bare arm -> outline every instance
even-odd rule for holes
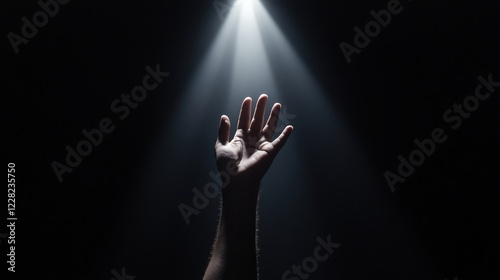
[[[257,207],[261,179],[267,171],[276,155],[286,142],[293,129],[291,126],[287,126],[281,134],[273,142],[273,137],[277,126],[279,114],[281,107],[279,103],[274,104],[266,124],[264,126],[265,109],[268,95],[261,95],[256,106],[253,119],[251,119],[252,100],[248,97],[243,101],[238,122],[237,131],[230,142],[230,122],[228,116],[222,116],[215,148],[218,169],[221,173],[225,172],[228,176],[223,176],[222,205],[219,226],[211,259],[204,276],[203,280],[227,280],[231,279],[248,280],[257,280],[258,274],[256,251],[256,229]]]

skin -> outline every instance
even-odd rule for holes
[[[257,101],[253,117],[251,115],[252,99],[247,96],[242,103],[236,131],[234,137],[230,141],[230,131],[231,127],[229,118],[225,115],[221,116],[218,136],[215,145],[216,160],[219,171],[231,175],[223,179],[222,202],[219,225],[212,255],[204,276],[202,280],[227,280],[231,279],[248,280],[258,280],[256,233],[257,207],[261,180],[269,168],[280,149],[284,146],[292,131],[293,126],[287,126],[277,138],[273,140],[278,121],[281,104],[275,103],[267,121],[264,125],[266,105],[268,99],[268,95],[262,94]]]

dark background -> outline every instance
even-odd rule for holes
[[[2,87],[5,163],[16,162],[17,202],[17,276],[32,274],[40,279],[112,279],[111,270],[124,268],[138,279],[201,279],[209,254],[216,228],[217,203],[213,203],[187,227],[176,206],[191,199],[191,189],[206,182],[208,169],[199,157],[171,158],[170,175],[177,161],[192,163],[192,168],[175,170],[177,178],[167,178],[163,189],[153,193],[142,182],[151,145],[176,107],[199,64],[222,24],[210,1],[73,1],[61,7],[58,14],[15,54],[6,36],[8,32],[20,33],[22,16],[30,18],[39,8],[35,1],[4,1],[0,1]],[[264,2],[269,12],[314,76],[329,95],[328,99],[362,143],[362,151],[373,165],[369,188],[338,189],[327,173],[344,163],[335,161],[313,164],[315,155],[326,150],[315,141],[329,125],[318,126],[317,133],[301,144],[304,171],[319,174],[302,186],[315,198],[312,203],[280,197],[280,205],[293,204],[294,211],[269,213],[264,206],[261,212],[261,279],[280,279],[283,272],[312,254],[318,235],[324,238],[329,234],[341,246],[309,279],[494,279],[499,277],[500,261],[498,199],[496,189],[499,185],[499,131],[498,95],[494,94],[456,131],[447,130],[449,139],[392,194],[382,174],[397,169],[397,155],[407,156],[415,147],[412,140],[427,138],[435,127],[447,127],[442,118],[443,112],[473,93],[479,76],[493,75],[493,80],[500,80],[500,36],[497,4],[468,1],[402,1],[405,9],[348,65],[339,48],[340,41],[352,42],[354,26],[362,26],[371,19],[368,11],[385,8],[388,1],[289,1],[269,0]],[[100,119],[108,115],[111,102],[140,82],[148,65],[157,65],[172,74],[123,122],[69,175],[60,184],[50,166],[53,161],[64,161],[66,144],[74,147],[82,138],[80,130],[96,128]],[[198,138],[196,143],[211,148],[215,138],[215,132]],[[343,180],[361,176],[356,169],[348,169]],[[4,239],[0,245],[4,260],[7,245]],[[309,206],[315,209],[315,217],[305,215]],[[216,129],[217,118],[204,120]],[[380,208],[375,200],[387,202]],[[165,132],[175,138],[176,131]]]

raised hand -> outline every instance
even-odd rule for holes
[[[211,259],[204,275],[204,280],[254,280],[258,279],[258,271],[256,257],[256,228],[257,206],[261,180],[279,151],[285,143],[293,130],[293,126],[287,126],[279,136],[273,141],[273,136],[277,126],[281,107],[279,103],[274,104],[266,124],[264,125],[265,112],[268,96],[262,93],[257,102],[253,117],[251,118],[252,99],[248,97],[243,100],[236,132],[232,140],[230,140],[230,120],[224,114],[221,118],[218,137],[215,146],[217,163],[223,181],[221,213],[218,230]]]
[[[264,126],[266,104],[268,99],[268,95],[262,94],[259,98],[256,105],[253,118],[251,118],[252,99],[248,96],[242,103],[237,128],[234,138],[230,141],[230,129],[231,127],[229,118],[225,115],[221,117],[218,137],[215,146],[215,151],[217,160],[217,164],[220,171],[226,171],[229,164],[233,170],[232,174],[239,179],[259,182],[266,172],[277,154],[286,142],[293,129],[293,126],[287,126],[279,136],[273,142],[273,138],[278,123],[281,104],[277,103],[272,107],[271,112],[265,125]]]

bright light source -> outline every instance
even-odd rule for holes
[[[349,201],[357,201],[357,197],[368,188],[377,187],[370,182],[376,182],[361,147],[326,99],[322,89],[260,1],[254,0],[239,0],[230,10],[224,23],[193,76],[174,112],[169,112],[167,124],[163,125],[159,136],[151,141],[148,164],[143,166],[140,196],[135,207],[139,211],[146,205],[153,209],[164,209],[166,203],[157,197],[177,197],[187,189],[199,188],[214,179],[209,175],[217,172],[213,151],[220,115],[225,114],[230,116],[234,133],[241,102],[247,95],[256,99],[262,92],[269,95],[269,104],[276,102],[282,103],[286,119],[289,113],[295,116],[291,121],[295,129],[283,152],[275,159],[272,172],[262,180],[264,196],[259,207],[264,213],[263,224],[288,216],[299,221],[303,228],[319,228],[323,214],[318,207],[312,207],[316,200],[315,196],[328,194],[328,188],[335,187],[335,192]],[[208,231],[213,230],[213,223],[205,223],[204,228]],[[335,81],[334,64],[330,76]],[[321,187],[310,188],[310,184],[321,184]],[[282,129],[287,123],[281,123],[281,117],[278,124]],[[158,229],[146,223],[154,232]],[[319,194],[310,189],[321,190]],[[199,221],[207,220],[200,217]]]
[[[180,103],[165,129],[165,138],[159,141],[159,146],[171,142],[170,147],[180,147],[171,153],[184,153],[178,156],[185,156],[186,151],[182,147],[194,146],[200,132],[198,128],[205,126],[208,117],[216,119],[222,114],[237,116],[241,102],[246,95],[255,98],[262,93],[268,93],[271,102],[278,101],[284,105],[293,104],[301,106],[297,108],[288,108],[290,113],[300,115],[300,119],[315,124],[318,113],[323,123],[340,124],[324,97],[322,90],[260,1],[256,0],[238,0],[232,7],[214,41],[188,87]],[[333,126],[328,133],[337,132],[339,128]],[[171,131],[175,131],[176,137],[170,138]],[[302,128],[305,134],[311,127]],[[307,132],[314,134],[314,130]]]
[[[298,189],[308,184],[317,174],[305,173],[300,155],[305,152],[298,147],[310,145],[312,138],[315,145],[324,149],[323,153],[316,156],[319,162],[329,162],[328,154],[335,154],[338,162],[351,162],[355,158],[364,161],[356,140],[349,132],[329,104],[323,91],[260,1],[254,0],[239,0],[231,9],[224,23],[194,76],[175,111],[171,114],[162,136],[152,146],[151,164],[146,167],[150,175],[148,180],[167,176],[163,167],[169,165],[169,160],[175,158],[187,159],[176,163],[176,168],[168,175],[172,177],[179,176],[177,170],[188,170],[193,163],[188,159],[196,158],[198,164],[209,167],[214,165],[212,139],[206,138],[215,136],[220,115],[225,114],[231,117],[234,131],[241,103],[244,97],[249,96],[255,99],[262,93],[268,93],[271,103],[280,101],[288,113],[298,116],[291,122],[297,127],[286,148],[293,153],[284,153],[278,157],[274,168],[282,168],[281,174],[295,174],[291,176],[279,177],[266,176],[264,180],[271,185],[281,185],[282,189],[269,190],[270,197],[283,195],[291,187],[301,192],[301,199],[307,200],[307,192]],[[357,168],[361,169],[363,164],[357,162]],[[160,184],[150,180],[145,185],[151,183]]]
[[[239,7],[235,7],[240,18],[235,23],[237,26],[236,45],[233,60],[233,67],[231,75],[231,83],[229,95],[229,99],[227,103],[226,110],[230,110],[234,107],[238,108],[238,105],[245,96],[255,96],[261,93],[266,93],[274,98],[279,99],[279,95],[273,74],[270,66],[269,61],[255,12],[257,6],[262,4],[259,1],[247,0]]]

